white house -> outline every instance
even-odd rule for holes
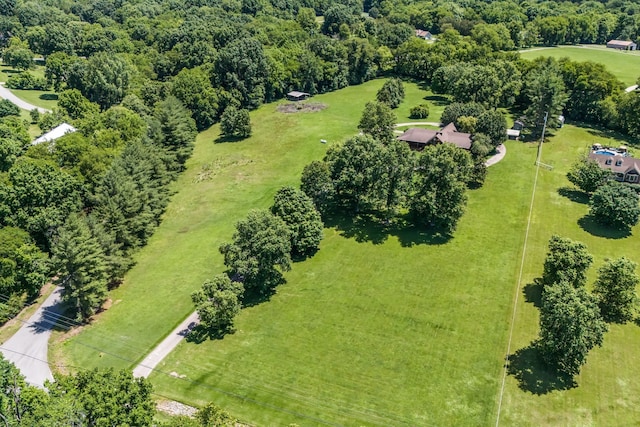
[[[77,129],[67,123],[63,123],[58,126],[34,140],[31,144],[34,145],[40,144],[40,143],[53,141],[67,134],[72,133],[77,131]]]

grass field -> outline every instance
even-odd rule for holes
[[[28,90],[24,90],[10,89],[16,96],[29,103],[38,107],[42,108],[51,109],[57,106],[58,95],[55,93],[50,91]]]
[[[275,191],[284,184],[297,184],[302,168],[311,160],[321,158],[329,144],[336,143],[358,132],[356,126],[365,103],[373,99],[382,81],[375,82],[312,98],[314,102],[326,102],[330,107],[321,112],[288,115],[275,112],[276,104],[267,105],[252,114],[254,136],[245,142],[215,144],[220,128],[215,127],[199,135],[194,155],[188,164],[188,169],[175,185],[181,190],[175,195],[164,216],[163,223],[147,246],[136,258],[137,264],[128,274],[122,287],[112,293],[113,305],[79,340],[91,339],[98,344],[104,335],[115,336],[123,346],[129,348],[126,359],[138,360],[192,309],[188,295],[207,277],[222,270],[221,258],[217,250],[219,245],[230,238],[235,222],[251,208],[268,206]],[[74,347],[71,352],[75,360],[84,363],[96,356],[90,349]],[[420,91],[416,85],[407,84],[407,99],[417,102],[431,93]],[[171,307],[159,309],[157,305],[150,304],[140,307],[139,301],[151,298],[159,304],[172,300]],[[202,176],[212,175],[211,179],[202,181]],[[321,144],[320,139],[329,140],[327,145]],[[120,361],[120,366],[133,363]]]
[[[633,324],[613,326],[606,336],[603,347],[592,351],[582,372],[576,379],[578,386],[564,391],[561,382],[542,368],[532,352],[526,351],[515,362],[516,368],[525,373],[523,382],[518,382],[512,375],[507,378],[501,419],[503,425],[533,426],[582,425],[634,425],[640,417],[640,386],[637,381],[640,371],[638,356],[640,352],[640,326]],[[554,170],[541,170],[536,197],[531,229],[516,319],[512,353],[527,347],[538,334],[538,310],[534,304],[539,298],[539,289],[530,285],[541,273],[548,240],[554,233],[584,242],[595,257],[589,276],[589,284],[595,280],[598,267],[608,258],[615,258],[625,255],[640,264],[640,226],[636,226],[630,236],[613,233],[585,219],[588,211],[584,196],[567,190],[572,188],[565,176],[572,162],[594,142],[612,145],[612,140],[603,138],[598,131],[566,126],[543,149],[543,162],[553,164]]]
[[[590,61],[602,63],[627,86],[634,85],[640,76],[640,51],[630,52],[608,49],[603,46],[595,46],[585,45],[585,47],[571,46],[566,46],[543,48],[536,48],[529,50],[520,52],[523,58],[531,60],[542,56],[558,58],[567,57],[575,61]]]
[[[372,223],[341,222],[326,229],[320,252],[311,260],[295,264],[286,281],[270,301],[244,309],[237,320],[238,331],[222,340],[183,344],[159,366],[164,373],[151,375],[158,394],[194,405],[212,400],[246,422],[258,425],[385,425],[404,426],[455,425],[489,425],[495,423],[505,352],[535,170],[533,166],[536,147],[509,141],[507,158],[491,168],[484,188],[470,192],[469,206],[453,239],[443,243],[420,231]],[[215,144],[219,130],[217,126],[199,135],[195,150],[160,226],[119,289],[112,292],[112,307],[96,319],[95,324],[78,332],[52,347],[50,359],[80,367],[103,366],[132,367],[193,309],[188,296],[204,279],[224,270],[217,246],[231,238],[234,223],[253,207],[267,207],[279,186],[297,183],[303,166],[311,160],[321,158],[327,147],[318,141],[325,138],[331,144],[357,132],[356,126],[365,102],[374,98],[382,80],[312,98],[329,106],[323,112],[286,115],[276,112],[274,103],[252,113],[254,136],[244,142]],[[546,242],[554,230],[586,242],[600,264],[604,258],[633,247],[635,238],[609,239],[592,235],[577,224],[587,207],[558,194],[558,188],[568,185],[563,173],[581,149],[603,138],[585,130],[566,125],[544,149],[543,160],[556,167],[541,174],[525,271],[526,281],[540,274]],[[579,389],[540,396],[521,390],[513,377],[508,377],[501,414],[505,425],[582,421],[572,415],[590,410],[592,419],[606,421],[592,401],[593,393],[612,391],[598,386],[615,365],[594,352],[584,372],[592,371],[594,385],[579,378]],[[512,351],[527,345],[537,332],[537,310],[520,298]],[[632,360],[637,350],[638,327],[625,325],[607,336],[606,347],[616,336],[615,350],[623,362]],[[398,110],[399,121],[406,121],[409,108],[431,94],[406,84],[407,100]],[[634,406],[628,417],[633,416],[638,399],[630,395],[625,402]],[[426,121],[438,121],[437,106]],[[593,233],[603,233],[588,223],[583,226]],[[637,387],[630,381],[626,386],[637,396]],[[637,345],[621,346],[628,337]]]
[[[57,105],[57,101],[58,95],[50,91],[26,90],[20,90],[10,89],[16,96],[29,103],[41,108],[51,109]],[[5,65],[1,65],[0,68],[0,82],[6,82],[9,77],[19,71]],[[44,78],[44,66],[36,66],[36,68],[28,71],[38,77]]]

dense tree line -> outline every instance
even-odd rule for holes
[[[3,158],[0,189],[0,248],[3,261],[1,319],[5,320],[16,314],[23,304],[36,298],[47,277],[56,276],[55,282],[64,287],[63,298],[78,321],[86,320],[98,310],[106,298],[108,288],[118,284],[131,264],[132,252],[146,243],[157,225],[169,199],[168,185],[176,176],[191,153],[196,133],[196,127],[190,113],[178,99],[169,95],[149,109],[137,96],[129,95],[122,106],[112,106],[101,112],[99,104],[91,102],[79,90],[72,89],[61,92],[59,108],[52,113],[33,116],[43,124],[66,120],[75,124],[80,131],[65,136],[52,143],[31,145],[25,122],[10,115],[0,118],[0,146],[5,154]]]

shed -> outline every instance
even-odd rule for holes
[[[417,29],[416,32],[416,36],[425,40],[432,40],[433,36],[429,31]]]
[[[520,136],[520,130],[512,129],[507,129],[507,131],[506,131],[508,139],[513,140],[518,140]]]
[[[288,93],[287,94],[287,99],[290,101],[298,101],[305,100],[311,96],[309,93],[302,92],[298,91],[292,91]]]
[[[77,131],[77,129],[67,123],[62,123],[50,131],[46,133],[34,140],[31,144],[33,145],[37,145],[44,142],[50,142],[55,140],[67,134],[72,133]]]
[[[609,48],[623,50],[630,50],[632,51],[637,49],[637,44],[631,41],[614,40],[610,40],[612,41],[607,42],[606,47]]]

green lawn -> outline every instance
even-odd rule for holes
[[[312,102],[325,102],[329,107],[320,113],[281,114],[276,112],[276,104],[269,104],[252,113],[254,136],[244,142],[219,144],[213,143],[219,137],[219,126],[199,134],[195,152],[175,187],[180,190],[174,197],[163,218],[163,223],[144,250],[136,256],[137,265],[127,274],[124,285],[112,293],[113,306],[97,320],[96,324],[67,346],[72,359],[83,364],[115,364],[127,366],[140,359],[193,309],[188,295],[207,278],[223,269],[222,261],[217,249],[222,242],[230,239],[235,222],[251,208],[270,206],[272,196],[279,187],[286,184],[297,185],[302,168],[312,160],[321,158],[330,144],[340,142],[347,136],[357,134],[357,124],[366,101],[375,99],[375,94],[384,81],[378,80],[367,84],[312,98]],[[120,354],[126,348],[125,360],[99,359],[94,351],[75,343],[101,344],[106,336],[118,342],[114,349]],[[431,94],[421,90],[414,84],[406,84],[407,97],[416,102]],[[201,180],[205,175],[212,175],[210,180]],[[328,144],[320,144],[321,139],[327,140]]]
[[[222,340],[183,344],[158,367],[168,375],[157,373],[150,377],[160,395],[196,405],[212,400],[246,422],[256,425],[387,425],[495,425],[504,358],[534,176],[535,145],[509,141],[507,158],[490,169],[485,187],[471,192],[468,208],[453,239],[443,243],[418,230],[345,222],[328,226],[318,255],[293,267],[286,275],[287,281],[270,301],[243,309],[237,320],[238,331]],[[363,107],[382,84],[381,80],[312,98],[329,106],[320,113],[278,114],[273,103],[252,113],[254,136],[244,142],[217,144],[218,126],[200,134],[193,155],[175,186],[177,190],[155,235],[138,256],[123,285],[111,294],[113,305],[89,327],[51,348],[51,359],[81,367],[102,366],[132,367],[193,309],[188,295],[206,278],[225,270],[217,246],[231,238],[234,223],[251,208],[267,207],[279,186],[297,183],[304,164],[322,157],[327,146],[354,134]],[[577,225],[587,208],[558,194],[558,188],[567,185],[564,173],[581,149],[603,138],[567,125],[544,147],[543,160],[556,168],[541,174],[525,273],[526,281],[540,274],[546,242],[553,231],[584,240],[601,264],[605,256],[617,256],[619,249],[633,246],[633,238],[615,240],[592,236]],[[502,412],[504,425],[564,422],[563,414],[582,413],[579,408],[589,408],[593,419],[606,411],[592,401],[600,391],[603,400],[611,388],[600,389],[579,378],[581,388],[540,397],[520,390],[514,377],[508,377]],[[617,338],[610,352],[625,357],[601,361],[595,351],[584,373],[591,372],[596,385],[616,366],[628,365],[637,349],[638,327],[626,326],[608,335],[605,350]],[[526,346],[537,332],[536,309],[520,299],[513,350]],[[407,83],[407,101],[397,110],[399,121],[407,120],[409,108],[431,94]],[[635,415],[636,397],[626,396],[630,418]],[[636,369],[625,370],[626,387],[638,392],[630,380]],[[428,121],[438,121],[434,106]],[[584,420],[574,417],[566,424],[580,424]],[[622,346],[625,339],[634,339],[635,345]]]
[[[613,326],[606,336],[603,347],[592,350],[577,382],[577,387],[567,390],[557,390],[556,379],[544,371],[529,354],[517,359],[516,365],[523,370],[531,369],[522,388],[513,376],[508,376],[503,404],[502,424],[523,426],[592,425],[634,425],[640,417],[640,386],[637,381],[640,371],[638,356],[640,352],[640,328],[635,323],[622,326]],[[572,162],[594,142],[610,145],[617,143],[601,137],[598,132],[566,125],[543,149],[543,162],[555,165],[553,171],[541,170],[523,278],[523,288],[519,295],[512,352],[526,347],[538,334],[538,310],[534,305],[538,291],[535,286],[526,286],[541,275],[548,240],[554,233],[584,242],[594,256],[594,266],[590,269],[589,282],[593,282],[597,275],[597,268],[608,258],[616,258],[624,255],[640,263],[639,225],[635,227],[631,236],[619,236],[584,219],[589,209],[580,193],[558,191],[562,188],[572,188],[565,175]],[[575,202],[568,197],[578,196]],[[617,141],[621,144],[629,141]]]
[[[543,48],[536,48],[526,51],[520,51],[523,58],[531,60],[540,57],[552,57],[557,58],[568,57],[572,60],[579,61],[592,61],[602,63],[627,86],[635,84],[640,75],[640,51],[628,52],[605,48],[604,46],[590,45],[584,47],[570,46],[566,46]]]
[[[41,108],[51,109],[57,105],[58,95],[51,91],[25,90],[20,90],[10,89],[15,95],[23,100]],[[9,77],[14,74],[20,72],[2,64],[0,67],[0,82],[6,82]],[[36,66],[36,68],[28,71],[38,77],[44,78],[44,66]]]
[[[28,90],[22,90],[10,89],[16,96],[29,103],[38,107],[47,109],[51,109],[57,106],[58,95],[55,93],[50,91]]]

